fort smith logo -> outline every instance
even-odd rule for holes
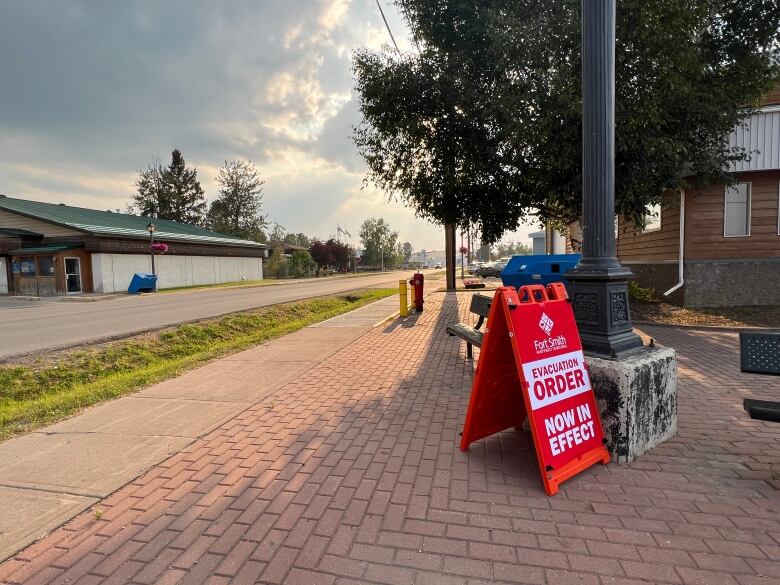
[[[549,336],[553,328],[554,324],[553,320],[545,313],[542,313],[541,318],[538,324],[541,329],[545,332],[545,334]]]

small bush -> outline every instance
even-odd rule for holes
[[[267,269],[267,276],[269,276],[281,279],[287,277],[288,273],[288,264],[287,259],[284,255],[282,249],[278,247],[274,249],[271,256],[268,261],[266,269]]]
[[[316,264],[309,253],[309,252],[301,250],[297,250],[293,252],[289,261],[290,276],[297,278],[311,276],[312,272],[316,269]]]
[[[628,291],[630,297],[636,300],[648,302],[655,300],[655,290],[652,288],[643,288],[634,280],[628,282]]]

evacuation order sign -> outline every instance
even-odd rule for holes
[[[538,285],[525,286],[516,291],[510,287],[498,288],[492,301],[461,440],[461,450],[467,449],[472,442],[512,427],[519,427],[527,415],[546,494],[556,494],[560,483],[598,462],[608,463],[610,456],[604,445],[602,428],[572,309],[563,284],[554,282],[546,287]]]
[[[521,303],[517,310],[511,312],[514,330],[521,333],[514,337],[521,364],[527,395],[527,406],[539,451],[546,468],[551,467],[553,471],[561,469],[568,463],[595,449],[603,450],[603,433],[571,305],[565,299],[543,302]]]

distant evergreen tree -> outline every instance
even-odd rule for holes
[[[262,213],[262,194],[264,182],[254,165],[248,161],[225,161],[216,179],[220,187],[218,196],[210,205],[207,218],[209,228],[221,233],[245,239],[264,241],[265,237],[263,230],[267,222]]]
[[[168,167],[163,168],[159,160],[155,160],[146,171],[140,171],[136,183],[137,192],[133,196],[135,210],[141,215],[171,220],[190,225],[203,226],[206,204],[203,190],[197,178],[197,170],[186,166],[182,153],[176,148],[172,153],[172,160]]]

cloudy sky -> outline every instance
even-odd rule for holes
[[[442,229],[415,218],[411,212],[372,188],[363,188],[364,168],[351,141],[351,127],[359,122],[350,66],[351,52],[358,47],[380,48],[389,38],[374,0],[157,0],[153,1],[89,0],[11,0],[3,2],[0,21],[0,192],[10,196],[103,209],[124,209],[130,199],[137,170],[147,167],[155,156],[168,163],[173,147],[182,150],[188,163],[196,166],[207,197],[216,195],[215,173],[224,160],[245,159],[253,161],[266,179],[264,206],[271,219],[294,231],[326,237],[335,234],[337,221],[352,232],[355,245],[360,222],[367,217],[383,217],[416,248],[442,249]],[[401,48],[408,47],[408,33],[388,0],[381,0]],[[524,240],[530,227],[509,238]]]

